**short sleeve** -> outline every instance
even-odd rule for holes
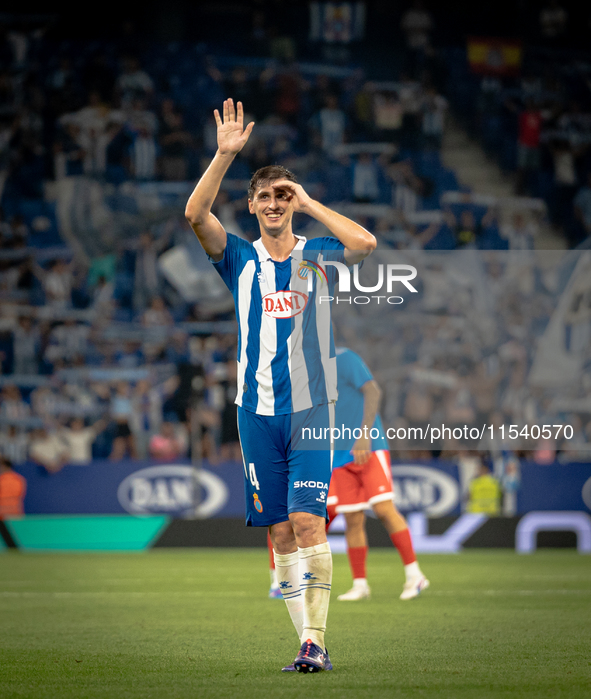
[[[311,239],[306,246],[307,250],[322,253],[323,259],[326,261],[336,262],[344,264],[348,267],[353,267],[347,263],[345,256],[345,247],[343,243],[335,237],[330,236]],[[330,285],[334,284],[339,280],[338,271],[336,267],[332,265],[327,265],[325,269]],[[363,266],[363,261],[356,263],[359,269]]]
[[[339,370],[343,379],[348,383],[358,390],[369,381],[373,380],[373,376],[361,358],[352,351],[345,351],[341,358]]]
[[[329,236],[310,240],[310,247],[313,249],[323,253],[324,258],[331,261],[346,263],[345,258],[345,247],[342,242],[335,237]]]
[[[250,243],[230,233],[227,233],[227,240],[222,259],[216,262],[209,255],[208,258],[215,268],[230,291],[234,292],[236,288],[238,276],[244,264],[245,254],[252,246]]]

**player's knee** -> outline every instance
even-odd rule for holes
[[[293,527],[290,522],[282,522],[271,526],[270,530],[270,534],[274,550],[280,554],[285,554],[294,552],[297,548]]]
[[[346,513],[345,517],[347,530],[350,531],[357,531],[363,529],[364,524],[365,520],[365,516],[363,512],[352,512],[350,513]]]
[[[387,528],[395,530],[406,528],[407,524],[405,519],[395,507],[393,502],[388,500],[374,504],[372,508],[376,515]]]
[[[325,519],[321,517],[309,513],[302,512],[298,513],[292,513],[290,517],[297,544],[301,548],[305,548],[309,546],[313,546],[326,541]]]

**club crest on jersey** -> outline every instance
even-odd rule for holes
[[[302,312],[306,306],[308,300],[308,296],[301,292],[293,290],[287,290],[283,291],[278,291],[270,293],[264,296],[262,300],[264,314],[273,318],[290,318],[296,316]]]
[[[300,279],[311,279],[310,273],[314,273],[320,282],[320,283],[325,282],[328,284],[328,279],[325,271],[321,265],[310,260],[305,260],[300,263],[298,269],[298,275]]]
[[[262,513],[263,509],[263,506],[257,494],[255,492],[253,496],[254,500],[254,506],[257,511],[257,512]]]

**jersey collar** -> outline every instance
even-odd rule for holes
[[[270,254],[265,247],[262,241],[261,237],[252,244],[257,252],[258,256],[260,262],[268,260],[273,260]],[[307,240],[306,237],[294,234],[294,235],[298,240],[290,255],[293,255],[293,252],[302,250]]]

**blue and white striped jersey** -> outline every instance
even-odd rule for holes
[[[238,374],[236,403],[246,410],[263,415],[283,415],[292,413],[337,400],[336,358],[332,333],[329,296],[333,296],[338,275],[335,266],[322,264],[327,260],[344,263],[344,245],[334,237],[315,238],[310,241],[301,236],[287,261],[278,262],[273,260],[260,239],[253,244],[228,233],[223,259],[213,264],[233,295],[239,328],[238,347]]]

